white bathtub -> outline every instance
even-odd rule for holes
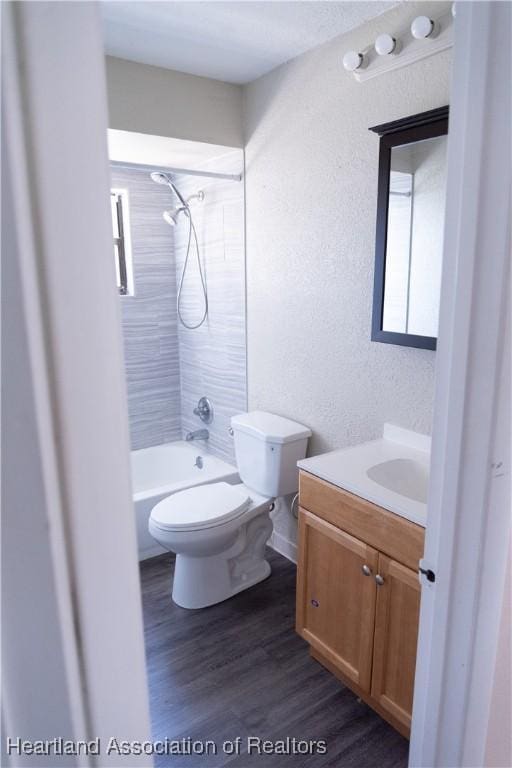
[[[203,447],[197,444],[180,441],[143,449],[132,451],[131,456],[133,495],[136,519],[139,559],[142,560],[165,552],[148,533],[148,522],[151,509],[163,498],[186,488],[223,480],[230,483],[239,482],[238,469],[205,451]],[[202,469],[195,464],[198,457],[202,459]]]

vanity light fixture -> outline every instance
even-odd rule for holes
[[[397,40],[391,35],[387,33],[383,33],[377,37],[374,47],[377,54],[382,56],[391,54],[396,51],[397,45]]]
[[[348,50],[343,57],[343,68],[358,82],[363,82],[377,76],[409,65],[437,54],[452,47],[455,6],[451,2],[442,14],[433,16],[421,15],[409,20],[405,26],[380,33],[374,37],[374,43],[356,50]]]
[[[426,16],[418,16],[413,21],[411,25],[411,33],[414,38],[420,40],[432,37],[435,27],[434,21]]]
[[[343,58],[343,65],[346,71],[350,72],[354,72],[362,67],[364,60],[364,54],[351,50],[346,53]]]

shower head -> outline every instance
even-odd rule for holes
[[[178,218],[179,214],[183,212],[188,215],[188,207],[182,206],[169,210],[163,211],[163,217],[166,222],[171,226],[176,226],[178,222]]]
[[[163,219],[171,226],[174,227],[176,226],[177,222],[175,218],[175,211],[164,211],[162,215],[163,215]]]
[[[169,180],[165,173],[159,172],[152,172],[150,175],[151,179],[156,183],[163,185],[169,185]]]
[[[151,172],[150,175],[151,179],[156,183],[162,185],[168,185],[175,194],[183,207],[188,208],[187,203],[177,188],[168,175],[162,172]]]

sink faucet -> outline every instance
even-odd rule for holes
[[[200,439],[206,440],[209,439],[209,433],[208,429],[203,428],[187,433],[185,439],[186,441],[190,441]]]

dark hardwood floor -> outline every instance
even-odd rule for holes
[[[216,742],[217,754],[155,757],[155,765],[194,768],[226,766],[232,768],[273,767],[400,768],[407,765],[408,742],[309,656],[307,644],[294,632],[295,566],[269,548],[268,556],[273,574],[264,582],[219,605],[196,611],[181,609],[171,601],[170,592],[174,561],[170,554],[142,562],[140,567],[153,735],[154,739],[190,739]],[[298,740],[326,740],[327,754],[247,754],[247,737],[257,737],[274,741],[294,737]],[[232,756],[223,753],[223,743],[241,737],[241,754]]]

